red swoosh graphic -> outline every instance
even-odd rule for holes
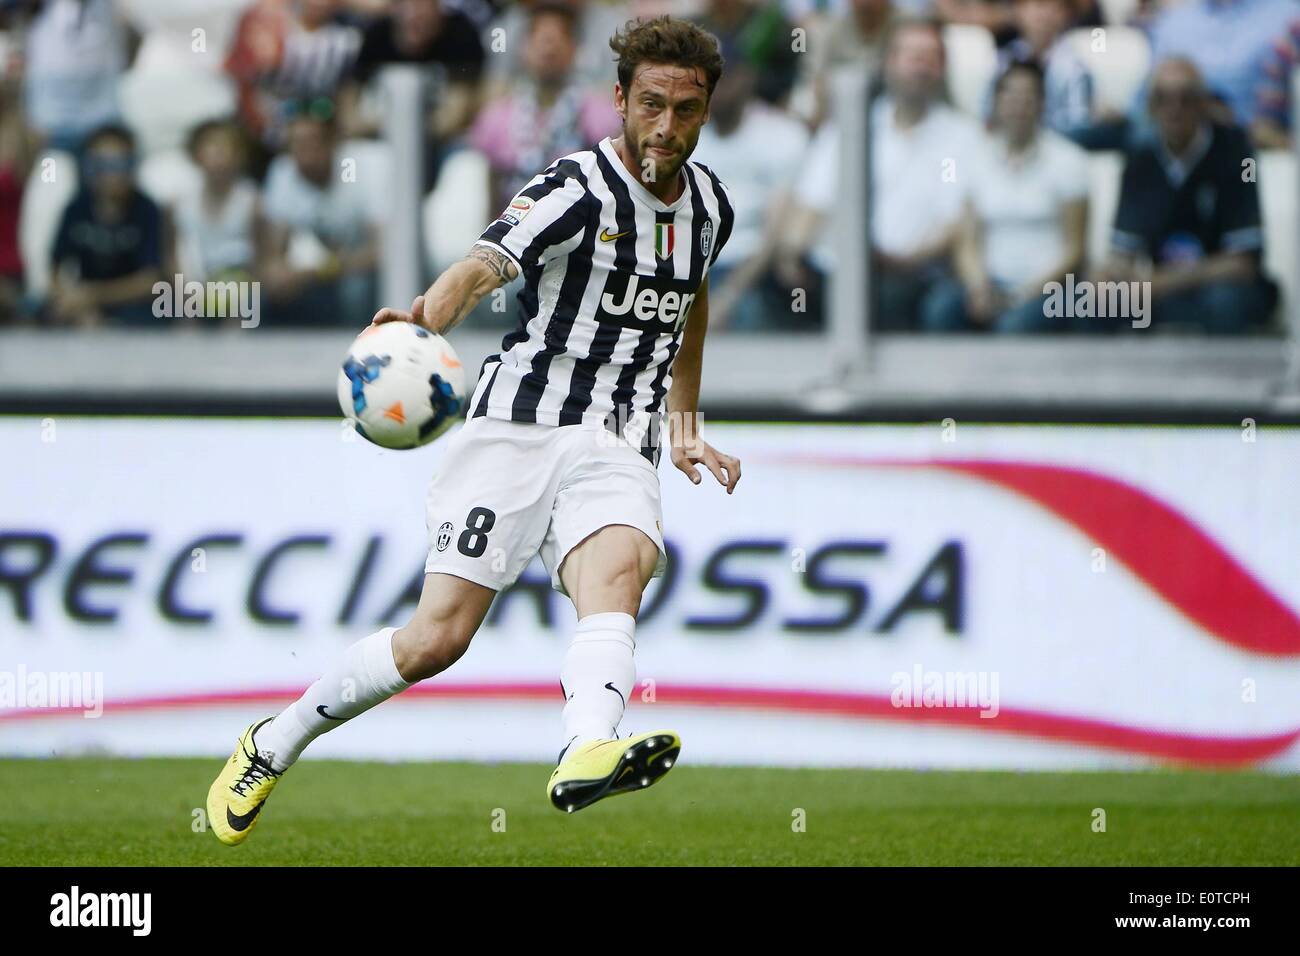
[[[783,463],[836,467],[893,467],[938,469],[960,473],[999,485],[1046,508],[1121,561],[1165,601],[1216,638],[1243,650],[1270,656],[1300,656],[1300,616],[1187,516],[1147,491],[1111,477],[1076,468],[1044,464],[982,460],[879,459],[849,456],[782,456]]]
[[[981,718],[977,708],[896,708],[887,695],[782,688],[661,684],[656,685],[656,704],[749,709],[889,720],[962,727],[1090,746],[1196,766],[1240,766],[1278,756],[1300,740],[1300,728],[1276,734],[1249,737],[1188,734],[1149,729],[1089,718],[1002,707],[995,718]],[[129,713],[294,700],[302,693],[302,688],[267,688],[138,698],[106,703],[104,713]],[[402,698],[538,700],[554,702],[560,691],[555,682],[421,683],[404,692]],[[80,715],[82,708],[44,708],[0,712],[0,721]]]

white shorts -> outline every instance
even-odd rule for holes
[[[566,593],[558,573],[569,552],[593,533],[608,525],[627,525],[643,531],[660,549],[655,577],[662,575],[667,560],[662,535],[662,509],[657,469],[637,450],[595,422],[558,426],[473,417],[449,440],[427,496],[427,522],[430,546],[425,571],[448,573],[499,591],[512,585],[539,551],[556,590]]]

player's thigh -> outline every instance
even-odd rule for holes
[[[410,621],[394,635],[392,645],[397,669],[408,680],[419,679],[439,672],[454,663],[464,652],[483,621],[496,594],[495,590],[474,582],[446,573],[426,574],[418,606]]]
[[[642,590],[651,577],[662,574],[667,562],[662,535],[662,511],[658,475],[654,467],[635,449],[623,444],[611,445],[606,432],[584,428],[573,433],[569,445],[571,463],[557,491],[548,532],[540,553],[551,575],[554,586],[574,599],[580,615],[612,610],[635,613]]]
[[[426,507],[429,547],[426,572],[451,574],[499,592],[513,584],[540,547],[548,529],[562,461],[555,428],[474,418],[450,447],[429,490]]]
[[[559,570],[564,589],[572,598],[579,617],[607,611],[619,611],[635,615],[639,609],[641,594],[654,575],[661,555],[658,545],[640,529],[628,525],[610,524],[595,531],[569,551]]]

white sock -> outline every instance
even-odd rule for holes
[[[576,634],[567,652],[560,678],[566,698],[563,714],[565,749],[562,755],[573,753],[581,745],[592,740],[615,738],[629,696],[635,685],[634,647],[635,619],[630,615],[620,612],[605,612],[586,616],[578,621]]]
[[[273,769],[280,773],[293,763],[312,740],[406,689],[412,683],[403,679],[397,669],[392,650],[392,637],[397,629],[389,626],[349,646],[338,665],[312,684],[303,695],[257,733],[255,743],[259,753],[269,756]]]

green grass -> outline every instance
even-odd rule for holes
[[[220,760],[0,760],[0,864],[5,865],[692,865],[1297,865],[1300,861],[1300,778],[1248,773],[990,773],[680,767],[653,789],[603,802],[570,817],[554,811],[542,795],[549,768],[540,765],[420,763],[386,764],[304,761],[285,778],[248,843],[232,850],[192,827],[194,809],[201,807]],[[1105,808],[1107,833],[1092,832],[1092,810]],[[796,807],[806,812],[806,832],[791,831]],[[504,809],[505,832],[493,832],[493,814]]]

